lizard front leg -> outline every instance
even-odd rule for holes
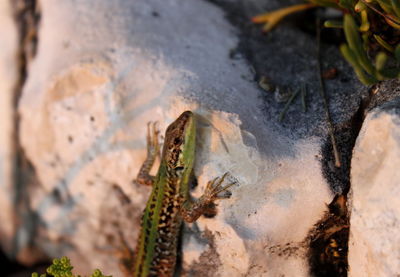
[[[149,122],[147,125],[147,133],[146,137],[147,147],[147,155],[145,160],[142,165],[136,178],[133,182],[135,183],[153,186],[154,182],[154,176],[151,176],[149,173],[155,161],[156,157],[160,155],[160,146],[158,138],[159,134],[159,130],[157,129],[156,122]],[[125,277],[132,276],[134,265],[134,259],[135,255],[134,251],[130,248],[121,231],[119,231],[118,235],[120,243],[120,249],[116,252],[119,257],[120,264],[120,268],[123,273]]]
[[[199,218],[202,215],[210,211],[210,205],[214,204],[214,201],[218,199],[223,199],[227,196],[219,196],[219,194],[225,191],[230,187],[237,183],[233,182],[223,186],[223,183],[228,173],[225,173],[222,177],[218,178],[218,177],[208,182],[204,194],[197,200],[193,201],[189,199],[184,202],[181,209],[181,215],[184,220],[189,223],[193,222]]]
[[[149,122],[147,126],[147,137],[146,135],[147,143],[147,154],[146,158],[141,167],[137,176],[136,180],[134,180],[135,183],[148,185],[152,186],[154,182],[154,176],[150,176],[150,171],[155,161],[156,157],[160,155],[160,145],[158,139],[159,131],[156,126],[156,122]]]

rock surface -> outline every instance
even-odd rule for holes
[[[360,86],[334,46],[325,47],[326,65],[338,68],[341,73],[338,79],[327,81],[332,116],[338,130],[346,134],[339,137],[339,146],[343,154],[343,169],[340,173],[332,164],[323,107],[319,98],[316,74],[311,67],[315,66],[315,38],[292,26],[285,26],[263,37],[259,28],[248,24],[251,15],[291,2],[258,0],[248,1],[151,0],[145,1],[104,0],[66,1],[40,0],[41,14],[37,54],[29,67],[18,108],[20,113],[20,141],[27,158],[35,170],[36,183],[27,185],[29,210],[15,237],[10,233],[6,239],[13,240],[25,256],[40,257],[28,250],[33,246],[49,257],[69,256],[78,274],[87,274],[94,268],[101,268],[104,273],[121,276],[116,251],[122,248],[122,238],[134,250],[139,230],[140,216],[150,191],[149,187],[136,186],[132,183],[145,157],[145,141],[147,122],[158,121],[161,132],[184,110],[195,111],[199,122],[195,172],[199,184],[192,193],[196,197],[200,196],[207,181],[228,171],[238,180],[239,184],[231,189],[232,197],[218,202],[218,214],[213,218],[201,218],[195,223],[186,225],[183,240],[182,274],[191,276],[310,276],[307,239],[314,226],[324,215],[335,193],[344,191],[348,186],[348,171],[352,145],[348,132],[362,96],[368,92]],[[303,113],[299,98],[295,101],[282,122],[277,119],[285,104],[278,102],[272,93],[259,89],[258,78],[265,75],[284,89],[295,89],[306,83],[308,87],[308,111]],[[6,224],[0,227],[0,233],[10,227]]]
[[[400,172],[398,166],[400,162],[400,98],[396,98],[376,109],[367,116],[363,126],[354,151],[351,174],[352,184],[352,202],[349,250],[350,276],[397,276],[400,272],[400,235],[399,231],[400,221],[400,205],[399,201],[400,191]]]
[[[20,104],[22,145],[35,168],[40,185],[31,194],[32,210],[38,215],[44,227],[35,242],[50,256],[69,255],[78,273],[87,273],[91,268],[100,267],[108,274],[119,275],[118,260],[109,258],[110,252],[122,247],[117,233],[121,232],[133,249],[136,242],[139,218],[150,189],[131,185],[145,155],[145,136],[147,122],[157,120],[162,130],[183,111],[189,109],[201,116],[195,171],[200,183],[193,195],[199,196],[207,180],[228,171],[237,178],[241,185],[232,189],[232,198],[220,202],[217,216],[212,219],[201,218],[195,225],[200,232],[189,231],[183,246],[184,272],[200,275],[208,270],[216,276],[240,276],[244,274],[274,276],[282,274],[308,276],[306,257],[301,249],[293,254],[281,255],[285,244],[300,244],[323,213],[332,196],[323,177],[319,157],[321,138],[316,137],[294,140],[278,132],[265,119],[260,99],[261,91],[253,80],[250,68],[243,59],[233,60],[229,57],[230,50],[237,45],[236,31],[224,18],[222,11],[217,7],[202,1],[163,0],[162,10],[159,1],[85,1],[78,4],[74,1],[41,1],[43,18],[41,22],[37,57],[31,67]],[[213,245],[208,245],[198,235],[209,229],[213,238]],[[204,266],[206,255],[214,255],[219,268]],[[20,238],[20,244],[28,243],[28,238]]]
[[[2,247],[9,253],[12,247],[10,240],[5,238],[11,238],[15,232],[14,225],[15,220],[14,215],[14,201],[15,193],[12,180],[13,179],[14,151],[13,133],[14,131],[14,105],[13,100],[15,87],[18,81],[18,69],[16,61],[18,42],[17,30],[13,20],[10,1],[2,1],[0,4],[0,18],[1,22],[0,27],[1,36],[0,43],[0,122],[1,129],[0,136],[0,201],[1,205],[0,214],[0,222],[2,222],[0,229],[0,242]]]

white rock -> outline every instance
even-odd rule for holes
[[[213,276],[308,276],[307,260],[302,251],[284,256],[279,250],[287,244],[300,245],[314,224],[319,220],[332,197],[321,171],[320,163],[316,156],[320,150],[320,141],[316,139],[293,141],[275,132],[263,119],[263,114],[259,104],[259,88],[251,81],[252,73],[244,60],[229,60],[229,51],[238,44],[234,30],[224,18],[222,11],[206,1],[188,0],[110,1],[106,0],[66,1],[41,0],[42,18],[40,29],[38,54],[30,69],[30,74],[20,103],[22,144],[35,168],[41,185],[31,196],[32,207],[38,214],[45,228],[35,242],[51,257],[67,255],[71,258],[77,274],[87,274],[92,268],[100,267],[104,273],[120,276],[117,260],[112,251],[119,247],[118,230],[122,232],[134,250],[138,231],[139,218],[150,191],[147,187],[138,187],[131,184],[145,156],[145,136],[147,121],[159,121],[162,132],[183,110],[192,109],[200,119],[195,173],[200,179],[194,195],[199,196],[208,180],[227,171],[237,178],[240,184],[232,189],[232,198],[218,202],[218,215],[213,219],[201,218],[196,224],[200,231],[210,230],[213,235],[218,267],[202,267]],[[197,273],[192,267],[209,247],[198,241],[194,234],[184,242],[184,271]]]
[[[399,114],[400,100],[396,99],[371,112],[366,118],[356,144],[353,155],[351,176],[352,184],[352,204],[349,249],[349,256],[350,276],[398,276],[400,272],[400,175],[399,167],[400,161],[400,123]]]
[[[13,184],[14,146],[13,138],[14,126],[14,106],[13,102],[14,90],[18,80],[17,56],[18,44],[17,30],[12,16],[11,1],[0,1],[0,31],[1,35],[0,44],[0,122],[1,129],[0,136],[0,201],[1,205],[0,214],[0,220],[1,224],[0,231],[0,243],[7,251],[11,251],[11,239],[15,231],[14,202],[15,193]]]

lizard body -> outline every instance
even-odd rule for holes
[[[226,174],[209,182],[206,187],[204,195],[196,201],[192,201],[189,193],[190,181],[194,162],[196,138],[196,125],[195,118],[192,112],[186,111],[179,116],[167,129],[158,172],[155,177],[148,175],[159,151],[158,132],[154,124],[148,126],[147,141],[147,157],[138,174],[136,182],[154,186],[142,216],[141,229],[134,259],[134,264],[130,270],[134,277],[156,276],[165,277],[173,276],[176,263],[178,241],[183,220],[187,222],[193,222],[201,215],[205,213],[214,200],[222,198],[217,195],[235,183],[222,186]]]

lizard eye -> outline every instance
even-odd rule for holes
[[[182,140],[180,139],[182,138],[175,138],[174,143],[175,144],[180,144]]]

